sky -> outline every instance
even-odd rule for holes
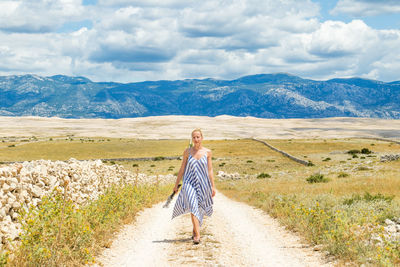
[[[233,79],[252,74],[285,72],[304,78],[323,80],[334,78],[361,77],[388,82],[400,80],[400,1],[394,0],[182,0],[0,0],[0,76],[34,74],[42,76],[58,75],[84,76],[94,81],[134,82],[148,80],[173,80],[198,78]]]

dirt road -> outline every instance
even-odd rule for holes
[[[105,249],[97,259],[97,266],[275,266],[331,266],[332,264],[326,262],[322,254],[301,243],[300,239],[282,227],[272,218],[262,211],[241,203],[231,200],[217,192],[214,202],[214,213],[212,217],[206,217],[201,230],[202,237],[200,245],[193,245],[191,238],[192,227],[189,214],[171,220],[173,204],[167,209],[163,209],[161,203],[141,212],[134,224],[126,225],[120,232],[109,249]]]

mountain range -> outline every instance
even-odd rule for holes
[[[283,73],[261,74],[242,77],[234,80],[202,79],[190,79],[171,81],[166,80],[129,83],[105,82],[94,82],[84,77],[72,77],[61,75],[45,77],[34,75],[22,75],[0,76],[0,116],[34,116],[72,118],[116,118],[173,115],[191,115],[214,116],[222,115],[245,116],[252,116],[266,118],[310,118],[333,117],[368,117],[392,119],[400,119],[400,81],[386,82],[359,78],[333,79],[325,81],[310,80]]]

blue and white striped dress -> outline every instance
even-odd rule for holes
[[[193,213],[198,219],[201,226],[204,215],[211,216],[213,211],[212,186],[209,177],[208,171],[207,152],[198,160],[191,156],[190,150],[189,155],[185,170],[182,188],[175,204],[172,216],[172,219],[180,215],[188,213]]]

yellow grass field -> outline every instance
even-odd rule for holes
[[[204,145],[212,150],[214,160],[213,165],[215,174],[220,170],[230,173],[237,172],[241,174],[254,174],[267,173],[271,175],[272,179],[257,181],[266,184],[268,189],[272,192],[285,194],[299,192],[306,192],[312,194],[327,192],[338,195],[368,191],[399,196],[400,190],[400,176],[400,161],[381,163],[379,159],[380,155],[400,153],[400,145],[383,141],[363,139],[333,139],[321,140],[317,139],[265,140],[272,145],[299,158],[313,162],[315,166],[307,167],[292,161],[262,144],[249,139],[240,139],[236,140],[204,140]],[[22,139],[15,142],[0,142],[0,162],[34,160],[40,159],[59,160],[67,160],[72,157],[77,159],[130,158],[180,156],[188,144],[189,140],[142,140],[136,139],[53,137],[50,142],[48,138],[37,141]],[[181,160],[161,160],[159,161],[123,161],[115,162],[136,173],[138,167],[140,172],[151,174],[158,174],[177,173],[181,164]],[[305,178],[316,172],[320,172],[330,179],[330,183],[310,184],[304,182]],[[367,148],[374,152],[370,155],[360,155],[357,159],[352,157],[347,150]],[[341,173],[346,173],[349,177],[337,178]],[[240,183],[248,183],[245,179]]]

